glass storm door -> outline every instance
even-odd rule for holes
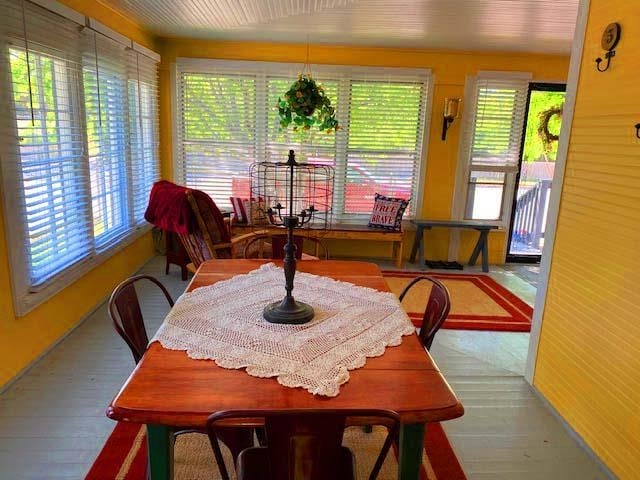
[[[516,179],[507,257],[507,261],[539,262],[543,246],[551,184],[554,176],[555,163],[565,97],[565,84],[552,84],[530,83],[521,150],[519,171]]]

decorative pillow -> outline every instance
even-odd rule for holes
[[[370,227],[378,228],[397,231],[401,230],[402,217],[405,210],[408,205],[409,201],[404,199],[389,197],[376,193],[374,205],[368,225]]]
[[[232,205],[234,213],[234,221],[241,224],[245,224],[248,223],[248,218],[247,213],[245,209],[245,202],[247,201],[239,197],[230,197],[230,201]]]
[[[247,217],[248,224],[258,226],[263,225],[267,225],[271,224],[268,212],[268,207],[265,202],[261,201],[251,200],[244,200],[244,206]]]

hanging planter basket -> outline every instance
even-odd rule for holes
[[[335,117],[335,109],[331,104],[322,87],[313,80],[310,74],[300,74],[297,81],[293,83],[285,94],[283,99],[278,97],[278,108],[281,128],[285,129],[292,125],[295,132],[299,129],[306,130],[316,127],[321,131],[332,133],[340,128]]]

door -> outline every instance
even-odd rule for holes
[[[518,173],[516,178],[507,256],[507,261],[533,263],[539,263],[544,243],[544,233],[549,202],[550,189],[554,174],[559,135],[562,119],[562,112],[564,105],[566,84],[530,83],[521,147]]]

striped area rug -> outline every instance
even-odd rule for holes
[[[442,281],[449,290],[451,298],[451,311],[442,328],[499,331],[530,332],[533,308],[487,275],[479,274],[465,274],[421,272],[384,271],[383,274],[392,291],[397,294],[415,277],[421,275],[428,275]],[[419,282],[404,299],[403,306],[416,326],[420,326],[430,290],[430,282]]]
[[[144,426],[119,422],[84,480],[146,480],[146,431]],[[207,436],[200,434],[186,434],[177,437],[174,453],[174,480],[221,480]],[[420,480],[466,480],[466,477],[443,429],[440,424],[430,424],[426,427],[423,460]],[[384,428],[375,426],[372,433],[365,433],[361,427],[350,427],[345,432],[344,443],[355,453],[358,478],[367,478],[374,463],[386,435]],[[397,476],[397,451],[388,455],[378,478],[380,480],[395,480]],[[230,472],[234,478],[230,455],[224,446],[223,451]]]

